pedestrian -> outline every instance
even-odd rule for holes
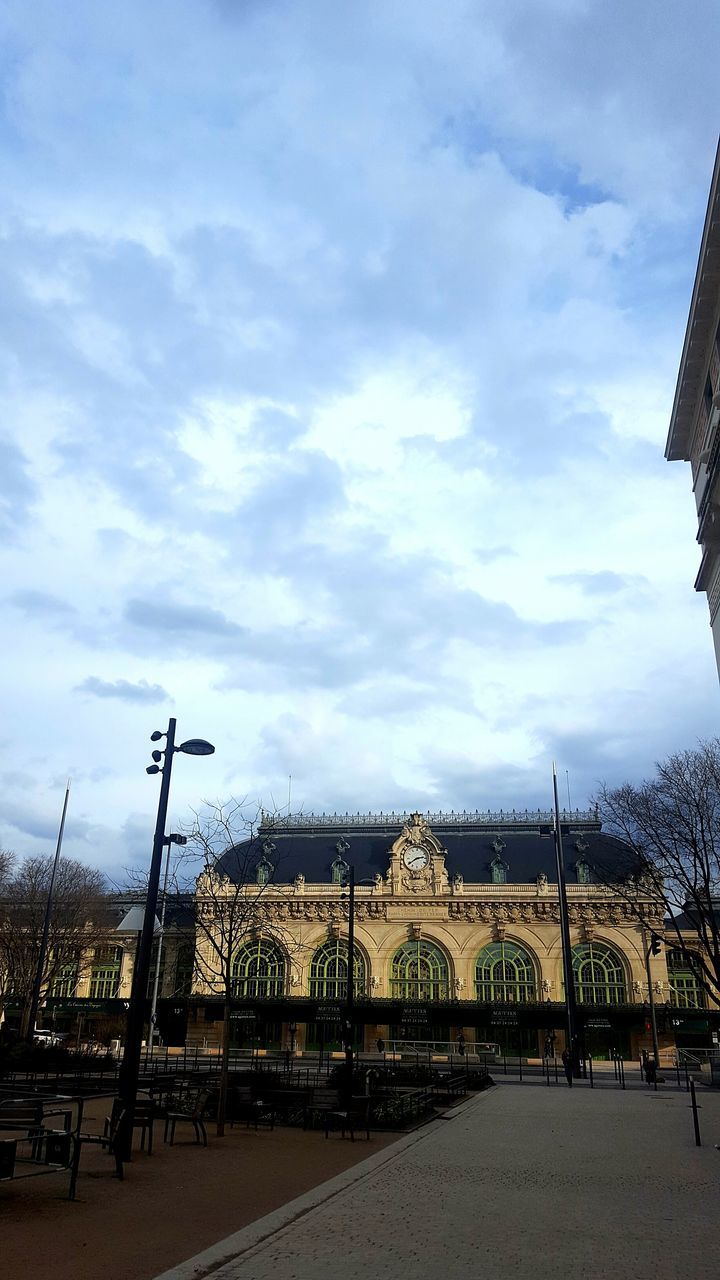
[[[652,1086],[655,1084],[657,1075],[657,1064],[655,1058],[648,1055],[646,1055],[645,1068],[645,1078],[648,1085]]]
[[[554,1057],[554,1041],[552,1036],[548,1035],[547,1034],[544,1045],[544,1051],[543,1055],[546,1061],[548,1061]]]
[[[563,1050],[562,1057],[562,1061],[565,1072],[568,1085],[572,1088],[573,1080],[573,1068],[572,1055],[569,1049],[567,1047]]]
[[[376,1042],[377,1050],[378,1054],[384,1054],[385,1050],[385,1042],[382,1037],[378,1037]]]
[[[640,1065],[641,1077],[647,1079],[648,1059],[648,1051],[644,1048],[641,1052],[641,1061]]]
[[[464,1056],[465,1052],[465,1038],[463,1032],[461,1031],[457,1038],[458,1051],[461,1056]]]

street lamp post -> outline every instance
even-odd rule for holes
[[[573,1073],[577,1077],[580,1073],[579,1051],[576,1027],[577,1023],[576,1004],[570,935],[563,848],[559,806],[556,768],[553,762],[552,774],[554,799],[556,864],[558,884],[558,891],[565,992],[567,1048],[571,1056]]]
[[[50,880],[39,949],[29,1011],[27,1034],[28,1041],[32,1044],[35,1031],[48,946],[48,939],[53,906],[54,890],[62,846],[70,789],[70,780],[67,781],[61,819]]]
[[[660,954],[662,942],[656,934],[651,933],[649,946],[648,944],[645,929],[643,925],[642,935],[648,990],[648,995],[651,1020],[651,1027],[654,1057],[657,1071],[660,1064],[656,1012],[650,967],[650,954],[656,955]]]
[[[159,990],[159,984],[163,945],[167,898],[167,890],[170,861],[170,854],[172,845],[186,845],[187,837],[177,833],[172,833],[164,840],[167,848],[165,871],[162,896],[162,902],[153,988],[150,1018],[149,1040],[151,1053],[153,1049],[157,1017],[157,1005]]]
[[[157,742],[164,736],[166,740],[165,752],[154,750],[152,756],[154,763],[145,770],[150,774],[162,773],[162,777],[142,928],[134,971],[126,1025],[124,1054],[119,1074],[118,1091],[125,1115],[120,1142],[121,1158],[129,1161],[131,1154],[134,1112],[136,1106],[142,1039],[153,936],[156,919],[156,912],[167,816],[173,756],[178,751],[194,755],[208,755],[214,752],[212,744],[199,739],[189,740],[179,746],[175,746],[176,719],[170,717],[166,734],[156,731],[151,735],[151,741]],[[160,767],[159,762],[164,754],[164,766]]]
[[[345,1085],[348,1109],[352,1102],[353,1068],[354,1058],[353,1043],[355,990],[354,975],[355,917],[355,889],[357,883],[371,885],[375,882],[369,879],[356,881],[354,865],[349,865],[345,881],[345,887],[348,892],[348,969],[345,1017]]]

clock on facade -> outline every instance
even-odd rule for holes
[[[427,867],[429,862],[429,855],[426,849],[416,846],[412,846],[405,849],[403,856],[403,862],[408,869],[416,871],[421,870]]]

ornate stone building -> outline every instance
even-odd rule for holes
[[[345,882],[351,864],[355,875],[355,1039],[366,1050],[382,1041],[453,1042],[459,1037],[537,1056],[549,1032],[563,1046],[564,992],[554,838],[550,813],[300,816],[266,825],[252,844],[237,846],[223,862],[229,891],[236,895],[237,868],[243,866],[244,894],[256,900],[256,925],[233,957],[234,1043],[296,1050],[340,1049],[347,991],[348,897]],[[590,1050],[602,1056],[614,1048],[633,1055],[650,1042],[647,983],[642,933],[625,885],[608,888],[608,874],[627,872],[627,849],[602,831],[593,812],[562,815],[573,963],[580,1021]],[[671,1045],[682,1022],[691,1043],[708,1035],[707,1017],[693,974],[674,975],[672,950],[652,959],[651,980],[660,1015],[661,1044]],[[221,984],[208,979],[206,966],[202,982],[197,975],[188,1020],[188,1042],[213,1046],[219,1038]],[[663,932],[662,913],[652,916],[652,925]],[[603,866],[603,884],[598,881],[594,867]]]
[[[697,539],[702,555],[694,588],[707,594],[717,664],[720,670],[720,149],[716,158],[677,383],[665,456],[670,461],[683,460],[691,464],[692,482],[698,517]]]

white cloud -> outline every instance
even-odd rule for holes
[[[661,457],[712,159],[715,5],[703,0],[693,28],[679,3],[594,6],[581,0],[473,6],[462,0],[410,8],[401,0],[342,11],[332,4],[124,5],[122,23],[89,1],[63,12],[48,2],[5,5],[3,189],[13,192],[0,235],[3,320],[0,510],[7,639],[16,656],[0,673],[11,736],[5,734],[6,809],[0,840],[36,852],[53,825],[60,776],[76,771],[69,851],[117,865],[142,855],[156,797],[139,756],[160,709],[218,746],[210,761],[178,763],[172,791],[177,818],[202,795],[283,793],[288,772],[305,807],[538,804],[549,752],[564,753],[581,803],[603,768],[619,779],[714,727],[717,691],[704,602],[692,593],[696,557],[689,477]]]

